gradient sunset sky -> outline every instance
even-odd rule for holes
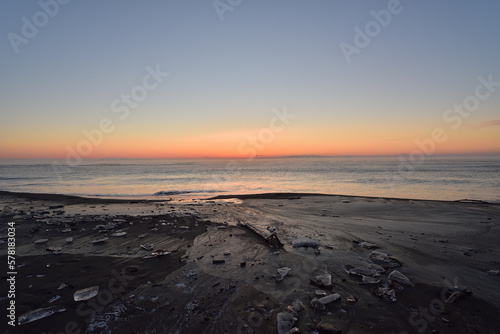
[[[0,158],[65,158],[71,150],[86,158],[125,157],[139,158],[246,157],[252,151],[265,156],[303,155],[398,155],[421,149],[417,142],[430,142],[434,129],[441,129],[443,140],[434,143],[435,153],[450,154],[475,153],[500,153],[500,1],[409,1],[329,1],[283,0],[277,1],[221,0],[216,10],[213,1],[71,1],[62,5],[53,0],[35,1],[1,1],[0,8],[1,59],[0,66]],[[127,106],[121,97],[142,91],[148,95],[133,108]],[[156,68],[168,73],[157,85],[153,77],[145,80],[150,90],[144,89],[144,78]],[[276,114],[285,111],[295,116],[281,123]],[[455,112],[454,105],[468,103],[470,111]],[[371,34],[369,43],[358,35],[356,27]],[[94,133],[95,143],[89,145],[84,130]],[[357,52],[345,57],[346,44],[357,48]],[[109,130],[104,134],[98,127],[104,121]],[[494,82],[486,88],[484,81]]]

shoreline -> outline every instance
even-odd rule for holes
[[[434,202],[449,203],[483,204],[490,205],[500,205],[500,203],[471,199],[447,200],[408,198],[377,196],[353,195],[314,193],[290,192],[272,192],[268,193],[238,194],[220,195],[210,197],[182,198],[185,200],[200,200],[239,199],[294,199],[300,197],[308,197],[312,196],[331,197],[361,198],[372,199],[379,199],[409,201]],[[92,203],[136,203],[141,202],[145,203],[164,202],[171,202],[180,199],[179,195],[165,196],[169,199],[164,198],[152,199],[148,196],[135,198],[100,197],[44,193],[20,192],[4,191],[0,190],[0,196],[10,196],[29,199],[58,201],[75,204]]]
[[[496,203],[439,201],[296,193],[276,193],[220,196],[186,201],[158,201],[90,198],[62,195],[15,193],[0,191],[0,208],[10,207],[0,212],[0,251],[7,252],[7,222],[16,222],[16,263],[18,267],[16,301],[18,316],[40,308],[60,307],[66,310],[14,328],[24,333],[55,332],[68,333],[66,325],[88,333],[114,332],[207,333],[276,333],[278,326],[287,326],[285,318],[304,333],[410,333],[438,331],[496,333],[495,323],[500,311],[500,290],[498,286],[500,263],[500,208]],[[72,299],[75,291],[98,285],[100,293],[87,301],[77,302]],[[394,269],[411,281],[409,286],[395,279]],[[0,308],[7,307],[8,299],[0,299]],[[433,311],[428,319],[422,310]],[[140,245],[152,245],[148,251]]]

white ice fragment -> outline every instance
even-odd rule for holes
[[[98,294],[99,288],[99,286],[95,286],[91,287],[75,291],[73,298],[74,298],[74,301],[84,301],[90,299],[94,297]]]
[[[53,315],[53,314],[65,311],[66,309],[60,306],[50,306],[52,307],[44,308],[40,308],[26,313],[18,317],[18,324],[21,325],[35,321]]]

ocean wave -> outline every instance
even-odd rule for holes
[[[209,189],[207,190],[185,190],[165,191],[160,191],[153,194],[153,196],[169,196],[186,194],[205,193],[212,193],[225,192],[220,190]]]
[[[49,179],[45,177],[0,177],[0,181],[20,180],[34,180],[45,179]]]

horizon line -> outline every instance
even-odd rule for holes
[[[269,159],[292,158],[350,158],[361,157],[365,158],[388,157],[410,156],[412,153],[401,153],[399,154],[387,154],[365,155],[316,155],[312,154],[296,155],[287,155],[277,156],[279,155],[267,156],[259,155],[251,157],[240,157],[228,156],[224,157],[216,156],[192,157],[113,157],[91,158],[82,158],[82,161],[95,160],[184,160],[191,159],[195,160],[210,159],[218,160],[229,159],[244,160]],[[448,153],[424,154],[425,158],[436,156],[459,156],[463,157],[484,156],[500,156],[500,151],[498,152],[468,153]],[[65,160],[65,158],[2,158],[0,156],[0,160]]]

